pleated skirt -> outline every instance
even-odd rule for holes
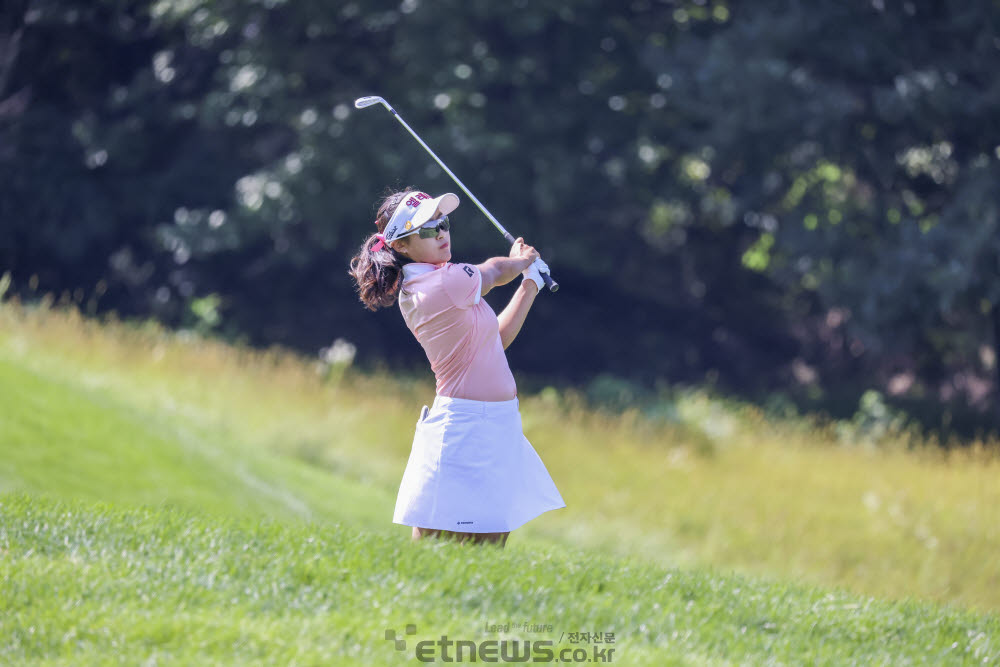
[[[424,406],[416,426],[412,449],[401,481],[394,512],[393,523],[424,528],[477,533],[506,532],[514,530],[547,511],[567,507],[542,461],[523,433],[518,398],[497,403],[437,396],[430,408]]]

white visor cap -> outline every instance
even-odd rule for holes
[[[456,209],[459,204],[459,198],[454,193],[447,193],[434,198],[424,192],[412,191],[406,194],[391,216],[390,220],[383,233],[388,243],[413,233],[427,222],[436,217],[435,215],[439,210],[441,215],[447,215]]]

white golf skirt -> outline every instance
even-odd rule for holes
[[[543,463],[523,433],[518,400],[491,402],[436,396],[431,409],[424,406],[417,424],[411,452],[402,479],[394,511],[393,523],[424,528],[476,533],[509,532],[547,511],[567,507]]]

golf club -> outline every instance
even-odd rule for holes
[[[506,240],[513,246],[515,239],[480,202],[405,121],[401,117],[384,98],[377,96],[367,96],[356,99],[355,108],[362,109],[377,104],[382,104],[406,129],[420,144],[463,191],[503,235]],[[543,280],[552,293],[559,289],[558,283],[554,281],[548,273],[541,273]]]

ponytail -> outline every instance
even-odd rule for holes
[[[402,282],[402,266],[411,260],[390,247],[381,235],[387,226],[392,213],[405,195],[414,188],[407,188],[384,197],[381,203],[375,223],[379,233],[368,237],[350,262],[350,274],[355,280],[360,299],[367,309],[375,311],[380,308],[392,306],[395,302]]]
[[[367,309],[372,311],[391,306],[395,303],[400,286],[402,275],[402,267],[407,261],[403,255],[388,247],[383,247],[379,250],[371,250],[379,241],[377,235],[372,235],[364,243],[350,263],[350,273],[356,281],[360,299]]]

